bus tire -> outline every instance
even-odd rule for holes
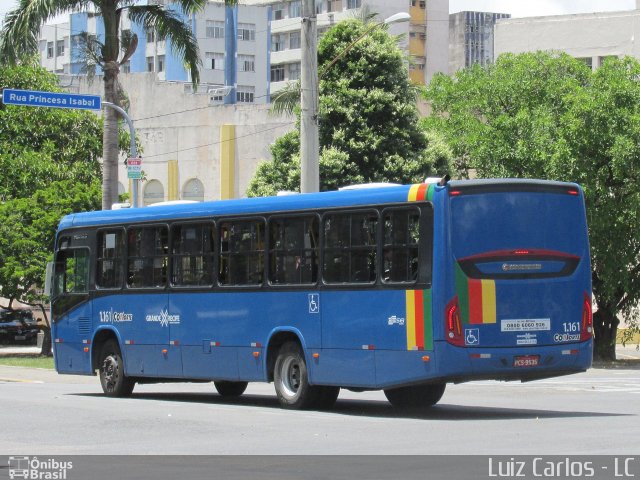
[[[316,408],[323,410],[328,410],[332,408],[335,404],[340,392],[340,387],[328,386],[316,386],[319,392],[316,404]]]
[[[308,374],[305,359],[302,350],[297,342],[287,342],[281,347],[275,362],[274,377],[274,383],[277,396],[280,404],[283,408],[292,409],[303,409],[314,408],[319,400],[320,396],[320,392],[319,387],[311,386],[308,381]]]
[[[248,382],[222,381],[214,381],[214,385],[217,391],[221,396],[226,397],[238,397],[242,395],[245,391],[248,385]]]
[[[102,388],[105,395],[111,397],[125,397],[131,395],[136,382],[124,375],[124,364],[118,343],[114,340],[110,339],[103,344],[99,358],[99,375]]]
[[[435,405],[442,397],[446,387],[446,383],[438,383],[436,384],[431,384],[403,387],[384,390],[384,393],[389,402],[396,408],[414,408],[429,407]]]

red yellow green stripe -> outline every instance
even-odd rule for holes
[[[431,289],[428,290],[410,290],[406,291],[406,324],[407,346],[408,350],[433,350],[433,328],[431,310]]]
[[[432,201],[433,197],[435,186],[432,184],[421,183],[423,184],[417,184],[411,185],[408,196],[408,201]]]
[[[460,267],[456,263],[456,273],[455,277],[456,285],[456,290],[460,307],[461,319],[464,324],[483,324],[496,323],[496,298],[495,281],[484,279],[471,279],[466,276]]]

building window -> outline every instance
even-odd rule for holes
[[[293,80],[297,80],[300,78],[301,68],[301,64],[299,63],[292,63],[288,65],[288,80],[293,81]]]
[[[254,103],[254,96],[255,88],[248,86],[238,86],[236,94],[236,98],[237,102],[242,103]]]
[[[421,9],[425,9],[426,7],[426,2],[425,0],[421,0],[419,3],[419,6]]]
[[[273,65],[275,66],[271,66],[271,82],[277,82],[284,81],[285,77],[285,69],[284,65]]]
[[[155,31],[152,29],[148,29],[146,32],[147,43],[153,43],[155,40]]]
[[[342,11],[342,0],[327,0],[327,12],[335,12]]]
[[[215,70],[224,70],[224,54],[215,52],[207,52],[205,55],[205,68]]]
[[[65,49],[64,40],[57,40],[56,43],[56,56],[63,56],[64,54]]]
[[[255,41],[255,24],[243,23],[238,23],[238,39],[245,41]]]
[[[145,186],[143,196],[143,202],[145,206],[164,201],[164,190],[163,186],[161,182],[157,180],[150,180]]]
[[[255,55],[238,55],[238,67],[239,71],[246,72],[255,72]]]
[[[47,58],[53,58],[54,56],[54,43],[52,42],[48,42],[47,45]]]
[[[298,31],[294,32],[291,32],[289,36],[289,48],[292,49],[299,49],[301,46],[301,33]]]
[[[188,200],[201,202],[204,201],[204,187],[202,183],[199,179],[193,178],[186,183],[183,188],[182,195],[182,200]],[[222,99],[222,96],[219,97]]]
[[[272,41],[271,50],[273,52],[277,52],[281,51],[285,49],[285,35],[283,34],[273,34],[271,37],[271,43]]]
[[[154,70],[154,58],[152,57],[146,57],[147,71],[148,72],[153,72]]]
[[[218,21],[206,20],[206,34],[207,38],[224,38],[225,26],[224,21]]]
[[[277,4],[273,6],[273,20],[281,20],[285,18],[284,15],[285,9],[284,4]]]
[[[300,0],[294,0],[289,3],[289,17],[292,18],[300,17],[301,15],[301,4]]]
[[[165,56],[163,55],[161,55],[157,57],[158,67],[158,72],[163,72],[164,70]]]
[[[131,63],[132,62],[128,61],[121,66],[122,72],[122,73],[127,74],[131,72]]]
[[[347,9],[353,9],[360,8],[361,6],[361,0],[347,0]]]

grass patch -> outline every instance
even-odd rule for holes
[[[54,362],[53,357],[49,356],[35,355],[17,355],[13,356],[4,356],[0,357],[0,365],[13,366],[26,367],[33,368],[54,369]]]

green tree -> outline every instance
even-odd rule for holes
[[[473,168],[480,177],[522,177],[572,181],[582,184],[585,192],[591,247],[593,291],[597,306],[594,318],[596,357],[614,360],[618,317],[625,314],[637,331],[637,306],[640,299],[640,124],[640,63],[632,58],[610,59],[594,72],[583,63],[564,54],[538,52],[516,55],[503,55],[489,68],[474,67],[458,72],[454,77],[436,76],[426,91],[426,97],[432,104],[434,115],[424,121],[426,128],[439,130],[454,151],[454,163],[463,177]]]
[[[62,215],[75,211],[100,208],[99,161],[102,131],[101,122],[94,114],[80,111],[0,105],[0,296],[7,300],[0,306],[11,309],[17,300],[41,309],[46,319],[45,300],[41,293],[47,260],[51,258],[56,227]],[[0,86],[36,90],[59,91],[57,77],[30,63],[17,66],[0,68]],[[42,347],[44,353],[50,352],[50,342]]]
[[[432,173],[445,173],[448,169],[448,157],[427,155],[428,137],[418,126],[418,113],[416,105],[417,88],[411,84],[407,74],[406,59],[397,44],[397,39],[389,35],[384,26],[373,28],[365,22],[354,19],[340,22],[323,36],[318,45],[319,91],[320,190],[331,190],[343,185],[367,182],[398,182],[405,183],[420,181]],[[299,133],[296,129],[277,140],[272,148],[272,161],[261,164],[248,189],[248,196],[272,194],[279,190],[299,190]],[[369,29],[369,33],[346,50],[354,41]]]
[[[49,323],[45,306],[47,300],[43,293],[45,271],[47,262],[51,260],[53,251],[55,234],[59,221],[64,215],[74,212],[100,209],[101,190],[99,181],[95,179],[92,183],[87,184],[69,180],[54,182],[39,190],[28,197],[11,199],[0,203],[0,290],[0,296],[8,300],[6,307],[11,308],[14,301],[20,301],[41,310],[46,320],[45,337],[47,341],[42,350],[46,355],[50,350]]]
[[[71,110],[40,108],[6,105],[0,105],[0,201],[28,196],[55,180],[74,179],[79,182],[87,183],[100,176],[100,166],[98,160],[100,154],[102,129],[100,120],[93,113]],[[0,66],[0,88],[15,88],[33,90],[60,91],[56,76],[33,64],[25,64],[12,67]]]
[[[96,12],[104,24],[104,39],[98,39],[85,34],[86,57],[93,66],[98,66],[103,70],[104,100],[120,106],[120,99],[118,83],[119,68],[130,59],[137,47],[138,41],[136,34],[123,34],[119,29],[121,19],[125,13],[131,22],[157,34],[160,38],[166,38],[173,51],[184,60],[194,85],[199,81],[200,56],[197,42],[186,17],[206,6],[206,0],[179,0],[167,7],[155,4],[139,5],[129,0],[20,0],[17,8],[6,15],[0,38],[0,57],[3,62],[15,63],[37,51],[39,31],[42,25],[55,16],[72,10]],[[113,109],[107,107],[104,111],[103,156],[103,209],[110,209],[117,199],[118,134],[117,115]],[[237,0],[225,0],[226,5],[235,5]]]

